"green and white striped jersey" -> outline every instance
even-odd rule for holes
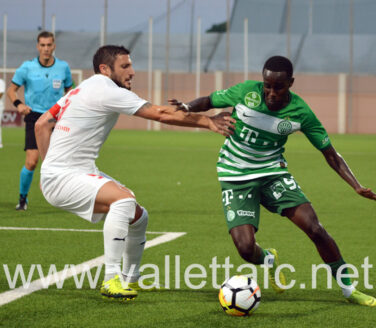
[[[227,89],[213,92],[210,96],[213,107],[217,108],[234,107],[232,117],[236,119],[234,135],[227,137],[220,151],[217,167],[219,181],[233,181],[250,180],[269,175],[282,174],[287,172],[287,162],[283,156],[285,144],[289,134],[299,131],[303,132],[310,141],[317,149],[322,150],[330,146],[330,141],[326,131],[311,109],[299,96],[292,92],[289,105],[278,111],[270,111],[264,102],[263,82],[249,80],[231,87]]]

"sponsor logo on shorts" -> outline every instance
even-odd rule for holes
[[[287,120],[284,120],[280,122],[277,127],[277,130],[281,135],[285,135],[291,133],[292,129],[292,125],[291,122]]]
[[[242,210],[238,210],[237,213],[238,216],[246,216],[255,218],[255,211],[248,211]]]
[[[226,206],[230,204],[232,199],[233,199],[233,191],[231,188],[230,190],[226,190],[222,191],[222,198],[223,196],[222,200],[224,204],[224,206]]]
[[[235,216],[235,212],[231,210],[230,209],[227,213],[227,218],[228,222],[230,222],[234,220],[236,215]]]
[[[247,107],[251,108],[255,108],[259,106],[261,102],[261,95],[256,92],[253,91],[248,93],[245,96],[244,101]]]

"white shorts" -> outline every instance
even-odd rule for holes
[[[41,175],[41,186],[42,192],[46,200],[52,205],[56,207],[73,213],[81,217],[90,222],[95,223],[105,218],[106,214],[101,213],[93,214],[96,196],[99,190],[104,184],[110,181],[113,181],[121,185],[118,181],[103,173],[98,171],[98,175],[79,172],[68,172],[54,175],[46,174]]]

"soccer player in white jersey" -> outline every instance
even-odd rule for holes
[[[198,112],[216,108],[233,107],[232,116],[236,121],[234,134],[227,137],[221,150],[217,164],[218,178],[222,188],[222,202],[229,231],[240,255],[244,260],[256,264],[263,264],[266,257],[270,256],[273,262],[269,274],[272,286],[279,293],[285,290],[282,285],[286,285],[284,275],[280,272],[279,277],[274,277],[278,263],[278,256],[275,249],[263,249],[256,242],[255,237],[259,224],[260,204],[270,211],[287,217],[304,232],[314,243],[323,261],[328,264],[335,279],[338,271],[347,274],[347,268],[343,269],[344,262],[337,244],[321,225],[311,204],[287,169],[287,162],[283,156],[284,148],[288,135],[299,130],[304,133],[313,145],[322,152],[328,164],[360,195],[376,201],[376,194],[359,183],[342,157],[336,152],[323,126],[302,98],[289,90],[294,81],[292,64],[286,57],[274,56],[267,60],[263,69],[263,82],[253,81],[245,81],[227,89],[213,92],[210,96],[198,98],[186,104],[174,99],[170,100],[171,104],[185,112]],[[376,306],[376,299],[360,292],[353,287],[348,276],[338,281],[345,297],[349,302],[368,306]]]
[[[118,118],[119,114],[135,115],[143,118],[176,125],[205,128],[226,136],[230,134],[234,120],[228,115],[207,116],[198,114],[187,114],[172,107],[152,105],[130,91],[133,78],[135,74],[128,50],[122,46],[108,46],[100,47],[93,58],[95,75],[84,81],[60,100],[37,121],[35,129],[38,148],[43,162],[41,169],[41,190],[48,202],[54,206],[71,212],[93,223],[105,218],[104,231],[105,276],[100,293],[109,299],[124,300],[131,299],[137,296],[137,291],[143,288],[138,282],[140,277],[139,267],[146,239],[145,235],[148,219],[148,212],[138,204],[132,191],[99,171],[95,164],[100,149]],[[122,256],[123,258],[123,267],[121,272]],[[129,283],[124,285],[124,279]]]

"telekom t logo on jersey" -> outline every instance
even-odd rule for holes
[[[81,89],[77,88],[70,91],[66,98],[63,106],[57,120],[58,122],[62,117],[62,116],[67,108],[71,103],[70,97],[77,94],[80,90]]]
[[[252,143],[256,143],[256,138],[258,137],[259,133],[260,132],[258,132],[246,127],[243,127],[241,133],[240,132],[240,137],[243,138],[245,143],[251,142]]]
[[[224,190],[222,193],[223,198],[222,199],[223,203],[224,201],[224,206],[226,206],[230,204],[232,199],[233,199],[233,190]]]

